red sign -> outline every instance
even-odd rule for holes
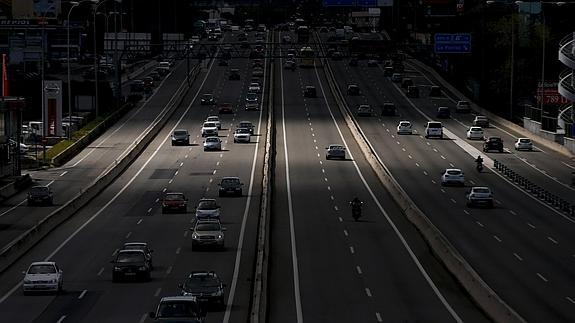
[[[547,81],[543,84],[539,82],[538,86],[536,98],[537,98],[537,103],[541,104],[541,101],[543,104],[556,105],[561,105],[565,104],[570,103],[570,101],[558,93],[558,81]]]
[[[57,100],[55,99],[48,99],[47,102],[47,121],[48,126],[47,131],[48,136],[57,136],[56,129],[57,107]]]

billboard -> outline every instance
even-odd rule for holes
[[[12,0],[12,13],[13,19],[28,19],[45,17],[49,19],[56,19],[61,13],[61,0]]]

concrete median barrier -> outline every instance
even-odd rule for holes
[[[156,136],[166,123],[185,96],[189,88],[184,81],[177,91],[176,99],[171,102],[171,106],[165,110],[163,115],[150,127],[144,136],[138,141],[134,142],[131,150],[123,157],[115,162],[115,166],[110,168],[90,185],[79,193],[71,200],[44,218],[36,225],[15,239],[9,244],[0,250],[0,272],[6,270],[10,265],[24,254],[32,247],[44,238],[50,232],[72,216],[113,182],[141,153]],[[199,68],[195,68],[193,73],[194,81],[199,72]]]
[[[409,220],[420,232],[432,251],[449,271],[465,289],[480,308],[493,320],[499,322],[525,322],[525,320],[498,296],[478,274],[458,251],[414,202],[398,183],[379,157],[367,138],[352,115],[346,103],[343,95],[337,85],[334,74],[326,58],[324,64],[324,71],[334,97],[347,125],[365,157],[381,182]]]

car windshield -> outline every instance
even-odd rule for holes
[[[215,116],[210,116],[212,117],[208,117],[207,120],[213,122],[219,121],[219,117]]]
[[[140,252],[122,252],[118,254],[118,256],[115,262],[122,263],[142,262],[146,259],[145,258],[144,254]]]
[[[217,278],[209,275],[195,275],[193,276],[188,278],[185,283],[185,287],[192,289],[200,287],[217,287],[221,286]]]
[[[34,265],[30,267],[28,271],[28,274],[51,274],[56,273],[56,268],[52,265]]]
[[[206,140],[206,142],[215,143],[219,142],[219,139],[214,137],[212,138],[206,138],[205,142]]]
[[[183,195],[179,194],[167,194],[164,199],[168,201],[175,201],[184,200],[184,199]]]
[[[248,128],[252,127],[252,124],[248,122],[241,122],[239,125],[240,128]]]
[[[248,93],[247,96],[248,99],[253,99],[257,98],[257,95],[254,93]]]
[[[487,188],[474,188],[473,191],[475,193],[490,193],[490,190]]]
[[[198,318],[199,316],[199,310],[198,306],[195,302],[187,301],[171,301],[167,302],[162,302],[159,307],[158,312],[158,317],[175,317]]]
[[[198,223],[196,226],[196,231],[220,231],[220,225],[217,223]]]
[[[205,124],[204,122],[204,127],[208,128],[212,127],[216,127],[215,123],[211,122],[206,122]]]
[[[174,136],[183,136],[187,135],[187,131],[174,131]]]
[[[206,201],[201,201],[198,206],[198,209],[203,210],[213,210],[218,208],[218,206],[216,202],[212,200],[204,200]]]
[[[126,245],[122,248],[125,250],[139,250],[146,251],[146,246],[140,245]]]
[[[33,187],[30,189],[30,193],[33,194],[47,194],[49,192],[49,188],[47,187]]]
[[[210,94],[204,94],[203,97],[205,99],[211,99],[212,97],[212,95]]]
[[[236,128],[236,133],[241,134],[248,134],[250,133],[249,129],[245,128],[238,128],[237,130]]]

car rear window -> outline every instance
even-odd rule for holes
[[[196,227],[196,231],[219,231],[220,229],[220,225],[216,223],[198,223]]]
[[[143,262],[145,259],[144,254],[140,252],[124,252],[119,254],[117,258],[117,262],[129,263],[130,262]]]
[[[33,265],[35,266],[31,266],[28,272],[28,274],[47,274],[56,273],[56,270],[54,266],[50,265]]]
[[[198,206],[198,209],[209,210],[217,209],[217,205],[215,201],[201,201]]]
[[[530,139],[520,139],[520,142],[523,143],[529,143],[530,141]]]
[[[476,188],[472,191],[474,191],[474,193],[490,193],[490,190],[485,188]]]
[[[442,128],[442,124],[438,122],[429,122],[428,124],[428,128]]]
[[[184,199],[182,195],[180,194],[167,194],[164,199],[169,201],[173,201],[182,200]]]
[[[174,135],[178,136],[182,136],[187,134],[187,131],[174,131]]]

